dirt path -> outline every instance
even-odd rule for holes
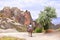
[[[29,37],[27,32],[17,32],[15,33],[0,33],[0,37],[3,36],[10,36],[14,37],[25,38],[27,40],[60,40],[60,32],[50,33],[45,34],[43,33],[33,33],[33,37]]]

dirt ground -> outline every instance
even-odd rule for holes
[[[28,33],[26,32],[15,32],[17,33],[13,32],[15,33],[0,33],[0,37],[5,36],[9,36],[21,38],[25,38],[27,40],[60,40],[60,32],[47,33],[33,33],[33,37],[29,37]]]

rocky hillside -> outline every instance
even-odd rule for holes
[[[28,25],[32,22],[32,18],[30,12],[28,10],[24,11],[21,10],[16,7],[11,7],[13,8],[8,7],[4,7],[1,11],[0,9],[0,29],[5,29],[3,30],[8,29],[17,29],[19,31],[26,31],[26,27],[23,26]]]
[[[60,28],[60,24],[55,25],[51,23],[50,28],[53,29],[59,29]]]
[[[5,29],[3,30],[10,29],[16,29],[18,31],[26,31],[26,29],[27,28],[23,27],[23,25],[17,22],[16,21],[9,18],[4,18],[0,17],[0,29]]]
[[[28,10],[24,11],[21,10],[16,7],[11,7],[13,8],[8,7],[4,7],[1,11],[0,9],[0,17],[4,18],[8,18],[14,20],[19,23],[24,25],[28,25],[32,22],[32,18],[30,12]]]

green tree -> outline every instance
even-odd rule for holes
[[[37,21],[39,23],[45,28],[43,29],[47,31],[49,28],[52,18],[56,18],[57,17],[56,14],[55,9],[52,7],[45,7],[43,11],[40,12],[42,13],[40,13],[38,18]]]

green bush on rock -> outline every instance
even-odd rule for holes
[[[41,33],[42,32],[42,28],[37,27],[35,30],[36,33]]]

